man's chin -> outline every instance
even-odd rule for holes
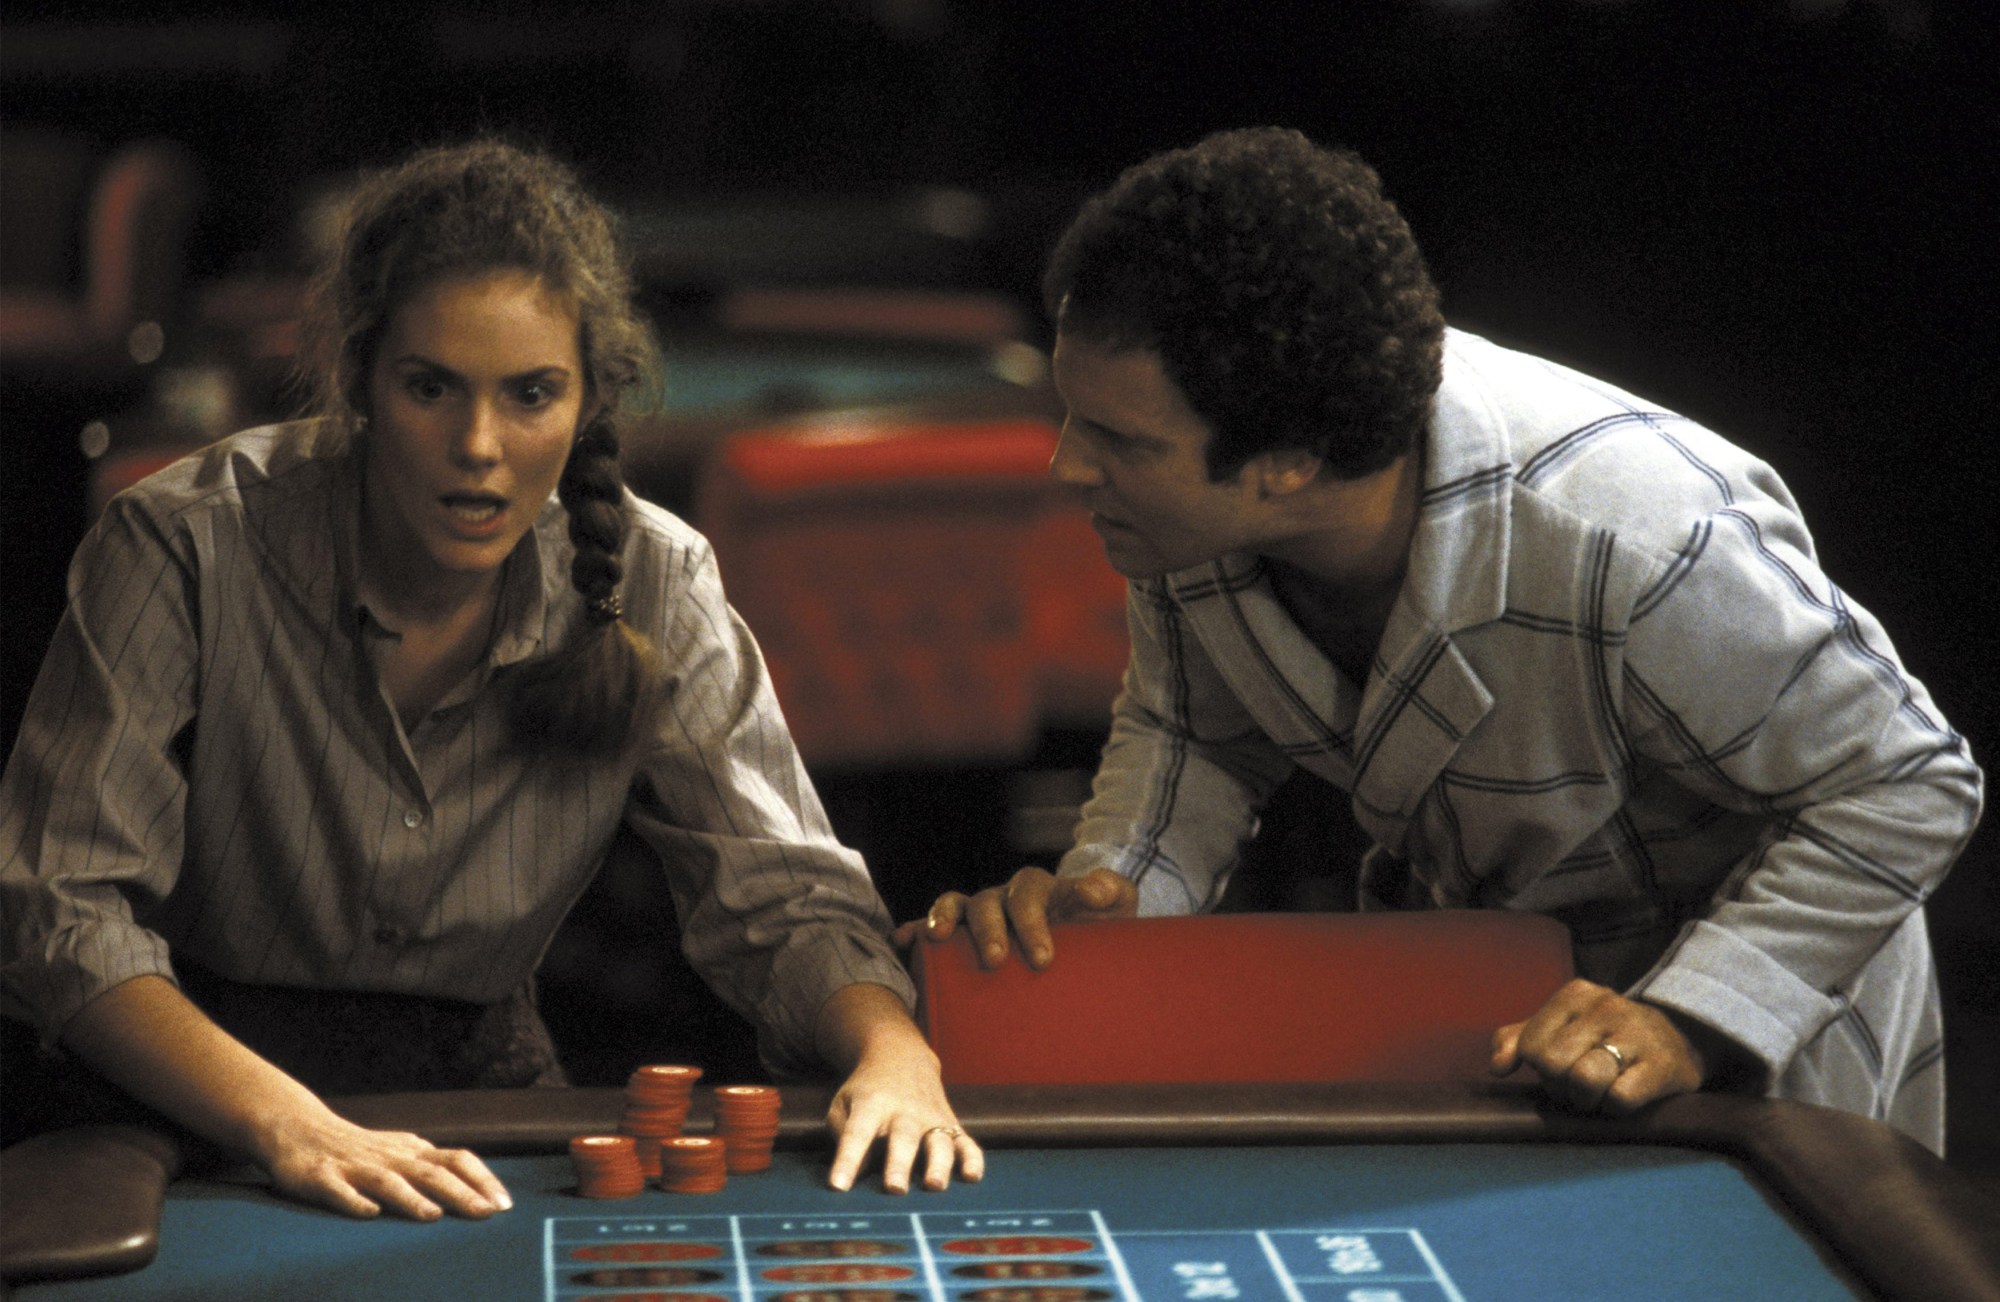
[[[1106,548],[1106,558],[1112,569],[1128,581],[1141,581],[1159,578],[1170,572],[1172,568],[1151,556],[1138,556]]]
[[[1135,581],[1158,578],[1178,568],[1140,533],[1128,526],[1094,518],[1093,523],[1110,567],[1124,578]]]

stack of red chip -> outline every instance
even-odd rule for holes
[[[703,1073],[699,1067],[672,1065],[648,1065],[637,1068],[629,1078],[625,1091],[625,1102],[619,1132],[636,1138],[640,1168],[648,1178],[661,1175],[659,1147],[660,1141],[680,1135],[691,1104],[692,1089]]]
[[[756,1085],[719,1086],[713,1093],[716,1132],[725,1140],[727,1148],[727,1170],[733,1174],[758,1172],[770,1168],[774,1142],[779,1128],[780,1094],[775,1087]]]
[[[726,1142],[720,1138],[701,1136],[678,1136],[661,1141],[659,1146],[662,1188],[673,1193],[719,1193],[727,1185]]]
[[[585,1135],[570,1140],[570,1152],[578,1179],[578,1192],[583,1196],[597,1198],[624,1198],[636,1196],[645,1189],[646,1178],[639,1165],[635,1141],[627,1135]]]

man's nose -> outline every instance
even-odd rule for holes
[[[1091,488],[1103,484],[1102,472],[1082,446],[1083,440],[1078,437],[1066,422],[1061,432],[1049,466],[1049,473],[1059,484],[1074,488]]]

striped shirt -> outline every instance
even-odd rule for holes
[[[1408,573],[1364,685],[1349,682],[1290,617],[1259,558],[1237,554],[1130,587],[1133,652],[1109,745],[1064,874],[1106,865],[1137,880],[1143,913],[1197,912],[1216,902],[1266,795],[1296,764],[1350,792],[1356,818],[1375,842],[1362,876],[1370,896],[1439,907],[1496,907],[1549,913],[1570,925],[1580,973],[1689,1015],[1729,1035],[1762,1062],[1773,1091],[1892,1120],[1934,1147],[1942,1146],[1942,1035],[1922,905],[1971,835],[1981,807],[1982,775],[1873,618],[1826,579],[1792,497],[1771,469],[1693,422],[1574,372],[1454,330],[1427,442],[1423,489]]]
[[[773,1065],[800,1070],[812,1064],[814,1022],[827,996],[858,980],[914,996],[886,933],[890,922],[858,856],[837,844],[780,716],[756,643],[725,600],[707,542],[671,514],[627,496],[633,526],[623,557],[625,615],[666,657],[672,694],[659,731],[633,760],[587,760],[514,748],[504,726],[501,688],[510,669],[581,628],[564,510],[553,499],[506,564],[495,637],[482,664],[407,731],[379,684],[375,664],[394,636],[357,599],[358,468],[342,436],[306,421],[248,431],[180,462],[112,502],[81,548],[70,572],[70,602],[32,694],[0,790],[0,1002],[50,1037],[95,996],[142,973],[171,977],[177,953],[235,981],[496,1002],[522,986],[623,824],[655,852],[681,921],[685,954],[722,997],[757,1024]]]

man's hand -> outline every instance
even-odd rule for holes
[[[1569,982],[1527,1020],[1495,1031],[1492,1070],[1502,1076],[1524,1064],[1536,1070],[1552,1096],[1576,1108],[1624,1114],[1663,1097],[1696,1091],[1714,1075],[1729,1042],[1714,1032],[1584,979]]]
[[[971,931],[982,968],[996,968],[1006,957],[1010,930],[1030,967],[1040,970],[1054,959],[1051,923],[1085,922],[1137,916],[1138,890],[1129,879],[1102,867],[1080,877],[1057,877],[1043,869],[1029,866],[1018,871],[1006,886],[989,888],[971,896],[951,891],[938,898],[925,918],[903,924],[893,935],[898,946],[907,947],[921,937],[935,942],[947,939],[961,922]]]

